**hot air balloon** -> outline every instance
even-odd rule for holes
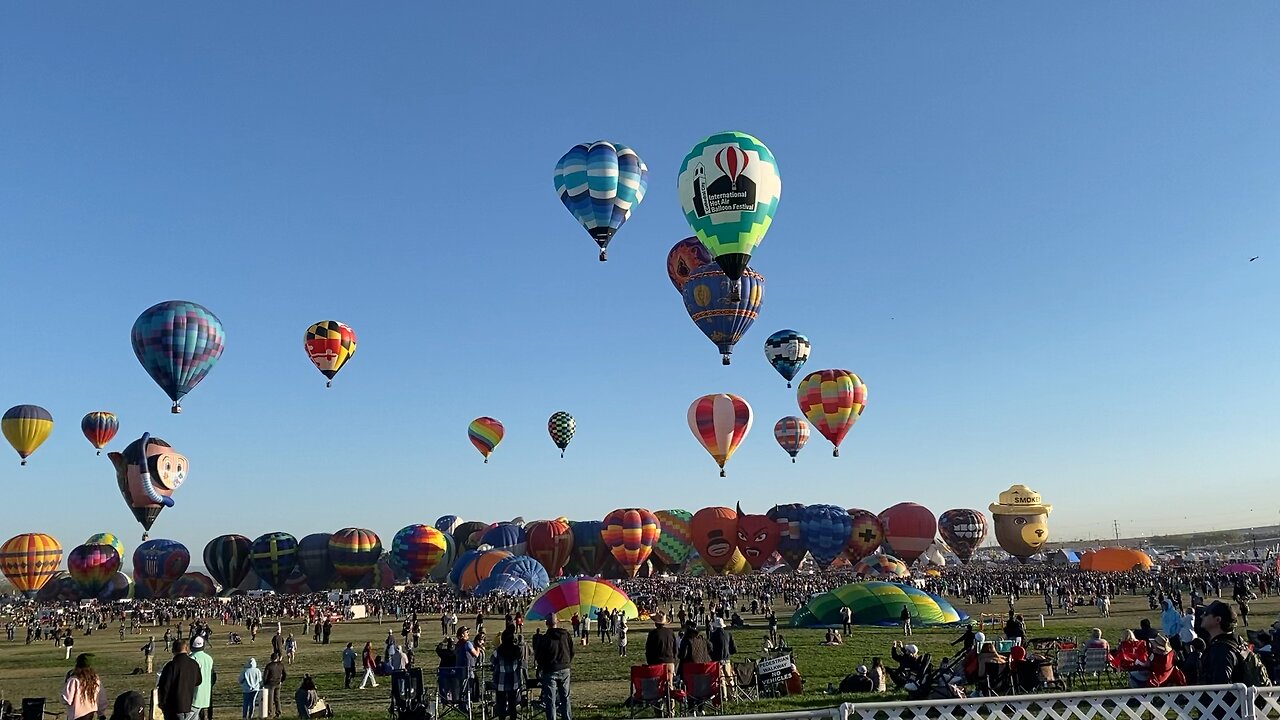
[[[781,419],[775,424],[774,431],[775,438],[778,443],[791,457],[793,464],[799,451],[803,449],[809,438],[809,427],[803,418],[788,416]]]
[[[794,570],[798,570],[808,551],[802,533],[802,521],[805,509],[803,504],[793,503],[774,506],[765,514],[780,525],[782,533],[778,551],[783,560]]]
[[[479,417],[472,421],[468,428],[468,436],[470,441],[483,456],[485,464],[496,447],[502,441],[504,430],[502,423],[492,417]]]
[[[329,554],[329,544],[332,537],[331,533],[313,533],[305,536],[298,541],[296,565],[306,576],[308,586],[315,591],[323,590],[328,587],[333,575],[333,569]]]
[[[624,571],[630,577],[635,577],[642,565],[646,562],[661,534],[659,521],[652,511],[642,508],[619,508],[609,513],[603,520],[602,539]]]
[[[693,231],[729,278],[736,283],[743,275],[753,253],[770,227],[780,196],[781,184],[776,163],[770,150],[756,138],[740,132],[723,132],[709,137],[694,146],[684,159],[678,173],[678,191],[685,217]]]
[[[682,292],[687,312],[697,327],[715,344],[722,355],[722,364],[729,365],[734,347],[755,321],[762,305],[765,285],[764,276],[753,270],[747,268],[736,285],[714,263],[698,267],[688,278]],[[739,287],[742,291],[737,295],[731,294]]]
[[[35,596],[36,602],[42,604],[74,601],[84,599],[79,584],[68,574],[63,572],[50,579]]]
[[[459,574],[457,587],[462,591],[471,591],[481,582],[491,575],[495,566],[503,560],[512,557],[511,553],[501,550],[488,550],[478,552],[470,558]]]
[[[448,535],[453,535],[456,529],[463,521],[458,515],[443,515],[437,519],[433,527]]]
[[[86,597],[95,597],[120,567],[121,559],[116,548],[107,544],[98,543],[90,545],[80,545],[73,549],[68,556],[68,570],[79,585]]]
[[[116,550],[122,562],[124,558],[129,557],[123,543],[118,537],[111,533],[97,533],[88,537],[84,543],[85,545],[100,544],[107,544],[113,546]]]
[[[769,336],[765,342],[765,357],[778,373],[787,380],[787,387],[791,388],[791,381],[799,371],[809,357],[811,345],[807,337],[793,330],[784,329]]]
[[[484,597],[492,595],[522,596],[532,589],[526,580],[517,576],[494,572],[474,587],[473,594],[478,597]],[[541,572],[546,573],[539,564],[538,568]]]
[[[910,566],[932,544],[937,533],[937,522],[933,513],[921,505],[910,502],[902,502],[880,512],[879,517],[884,528],[885,543],[892,548],[892,554]]]
[[[97,450],[97,455],[101,455],[101,449],[107,445],[117,434],[119,425],[117,416],[113,413],[104,411],[95,411],[87,414],[82,418],[81,427],[83,434]]]
[[[736,509],[737,517],[736,547],[753,570],[761,570],[776,550],[781,540],[782,527],[766,515],[754,515],[744,514],[739,504]]]
[[[333,378],[354,355],[357,347],[356,334],[351,327],[339,321],[330,320],[317,322],[308,327],[304,335],[304,348],[310,360],[327,379],[326,387],[331,387]]]
[[[7,410],[0,421],[0,430],[21,458],[20,464],[26,466],[28,457],[51,435],[53,427],[53,419],[49,412],[43,408],[35,405],[18,405]]]
[[[116,571],[99,592],[97,597],[101,602],[112,602],[134,597],[134,584],[132,579],[122,571]]]
[[[690,405],[687,418],[689,426],[694,435],[718,464],[721,470],[720,476],[725,477],[725,465],[750,430],[752,422],[752,409],[745,399],[735,395],[723,394],[701,396]]]
[[[524,582],[528,587],[536,591],[541,591],[550,585],[550,578],[544,567],[533,558],[526,556],[513,556],[501,560],[495,565],[488,579],[492,580],[497,576],[508,576],[517,578]]]
[[[806,506],[801,519],[801,530],[808,550],[820,569],[826,569],[844,552],[849,540],[852,528],[852,519],[844,508],[835,505],[818,504]]]
[[[522,527],[509,522],[495,524],[487,528],[481,536],[480,544],[489,546],[496,549],[503,549],[515,555],[526,555],[526,533]]]
[[[567,623],[576,613],[580,617],[595,618],[600,610],[621,610],[626,619],[637,619],[639,615],[636,606],[620,588],[609,581],[596,578],[567,579],[554,584],[532,601],[526,614],[526,620],[537,621],[554,616]]]
[[[252,541],[245,536],[237,534],[226,534],[214,538],[207,543],[202,554],[205,568],[216,581],[225,588],[235,588],[243,582],[250,568],[250,557]]]
[[[564,458],[564,452],[576,431],[576,422],[572,415],[563,411],[558,411],[551,415],[548,421],[548,433],[555,444],[561,451],[561,457]]]
[[[190,554],[185,546],[175,541],[166,539],[155,539],[144,542],[138,546],[133,555],[133,576],[139,592],[143,598],[161,598],[166,597],[171,584],[187,571],[190,561]]]
[[[676,566],[685,563],[693,549],[691,529],[693,514],[685,509],[667,509],[654,512],[659,521],[661,531],[653,551],[660,561],[669,566]]]
[[[181,413],[181,399],[204,379],[223,353],[225,336],[221,322],[215,315],[201,305],[185,301],[166,301],[153,306],[142,313],[133,324],[131,340],[136,357],[147,372],[173,402],[171,413]]]
[[[569,523],[573,536],[573,546],[569,568],[574,574],[591,575],[599,574],[610,554],[601,534],[604,524],[600,521],[570,521]]]
[[[797,398],[800,409],[812,426],[833,444],[833,456],[839,457],[839,446],[864,410],[867,398],[867,389],[860,377],[846,370],[820,370],[811,373],[802,380],[797,389]]]
[[[202,573],[196,572],[187,572],[176,579],[170,587],[168,596],[173,599],[184,598],[212,597],[217,595],[218,590],[214,580]]]
[[[139,523],[143,525],[145,531],[149,531],[161,511],[174,505],[172,494],[186,479],[189,472],[189,462],[186,457],[178,453],[164,441],[145,432],[140,439],[129,444],[122,453],[112,452],[107,454],[115,469],[118,488]]]
[[[420,583],[428,577],[431,571],[445,555],[448,548],[444,533],[423,523],[404,527],[394,535],[391,553],[392,565],[398,568],[414,583]]]
[[[691,532],[694,546],[704,561],[716,572],[724,570],[736,551],[737,515],[734,509],[726,507],[709,507],[701,509],[694,514],[691,523]]]
[[[356,581],[366,575],[373,569],[382,553],[382,544],[377,534],[370,530],[358,528],[344,528],[334,533],[329,543],[329,557],[337,575],[349,581]]]
[[[554,177],[556,191],[565,206],[583,226],[600,248],[599,260],[607,261],[607,247],[614,234],[628,219],[632,211],[643,199],[647,188],[648,176],[647,168],[635,151],[623,145],[599,141],[589,144],[579,144],[570,149],[557,164]]]
[[[283,590],[285,582],[297,564],[298,556],[298,543],[295,537],[285,532],[273,532],[257,537],[251,545],[249,560],[253,572],[273,589]]]
[[[696,269],[714,261],[700,241],[695,236],[678,241],[670,250],[667,257],[667,270],[669,278],[677,290],[682,293],[688,279]]]
[[[558,576],[569,561],[573,547],[573,535],[568,521],[561,519],[555,520],[539,520],[528,524],[525,529],[527,553],[544,566],[550,578]]]
[[[849,560],[855,563],[859,560],[869,555],[879,548],[884,540],[884,528],[879,517],[870,511],[856,508],[851,508],[847,510],[852,522],[850,535],[844,553]]]
[[[58,571],[63,555],[62,547],[54,537],[42,533],[25,533],[10,538],[0,548],[0,570],[17,591],[21,592],[28,598],[33,597]]]
[[[429,579],[433,582],[443,582],[447,581],[449,572],[455,562],[458,552],[458,547],[452,535],[447,533],[441,533],[446,543],[446,550],[429,575]]]
[[[466,550],[473,550],[478,544],[479,537],[475,538],[478,542],[474,545],[469,544],[471,536],[486,529],[488,524],[476,521],[466,521],[457,525],[453,534],[457,546],[460,553]]]
[[[939,534],[962,563],[968,563],[974,552],[987,537],[987,524],[984,513],[973,509],[952,509],[942,513],[938,520]]]
[[[1053,506],[1044,504],[1040,494],[1023,484],[1016,484],[999,494],[998,502],[988,505],[993,518],[997,541],[1003,550],[1025,564],[1030,557],[1040,551],[1049,538],[1048,518]]]

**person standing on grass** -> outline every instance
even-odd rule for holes
[[[98,674],[91,665],[91,655],[81,653],[76,660],[74,668],[67,677],[62,692],[62,699],[66,706],[66,720],[92,720],[96,717],[104,717],[108,706],[107,696]]]
[[[293,634],[289,633],[285,639],[284,644],[286,661],[290,665],[294,664],[297,648],[297,642]]]
[[[141,648],[144,658],[144,669],[145,673],[150,674],[154,673],[153,666],[153,660],[155,648],[155,640],[154,636],[150,636],[149,642]]]
[[[242,691],[242,720],[249,720],[252,716],[257,697],[262,689],[263,673],[257,666],[256,659],[250,656],[243,668],[238,681]]]
[[[527,676],[522,650],[516,641],[514,624],[509,624],[502,633],[500,643],[493,655],[493,682],[496,695],[496,717],[500,720],[515,720],[517,716],[519,692],[527,686]]]
[[[557,720],[557,716],[566,720],[571,720],[571,665],[575,654],[574,641],[564,629],[558,627],[558,619],[552,614],[546,620],[547,632],[534,643],[535,659],[538,667],[543,701],[547,720]]]
[[[908,608],[904,606],[901,611],[899,619],[904,635],[905,636],[912,636],[912,629],[911,614]]]
[[[458,628],[455,649],[455,666],[460,672],[458,691],[458,698],[463,714],[469,713],[470,701],[477,659],[481,656],[481,652],[471,640],[469,628],[465,627]]]
[[[281,714],[279,697],[284,682],[287,678],[287,672],[278,655],[273,654],[264,669],[263,676],[263,689],[267,694],[263,704],[270,703],[269,708],[274,718],[280,718]]]
[[[201,682],[197,689],[192,708],[197,711],[199,720],[212,720],[211,696],[212,690],[217,680],[217,676],[213,659],[205,650],[206,642],[203,635],[196,635],[191,643],[193,649],[190,658],[198,663],[201,670],[202,678]]]
[[[164,715],[165,720],[197,720],[198,714],[193,708],[196,690],[202,681],[201,669],[198,663],[190,657],[188,643],[177,639],[174,644],[174,658],[164,666],[159,677],[158,688],[159,705]]]
[[[344,688],[349,690],[356,671],[356,665],[357,655],[353,647],[353,643],[348,642],[343,652],[342,662],[344,673]]]
[[[375,677],[376,659],[371,642],[366,642],[362,655],[362,661],[364,669],[364,674],[362,682],[359,689],[364,690],[370,683],[374,688],[379,687]]]

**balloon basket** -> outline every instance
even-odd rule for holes
[[[102,455],[101,454],[101,450],[98,450],[95,454],[98,456]]]
[[[562,460],[564,458],[565,452],[562,448],[561,456]]]
[[[332,382],[331,380],[326,382],[326,388],[331,388],[332,386]]]
[[[486,457],[483,462],[486,464],[488,463],[488,458]]]
[[[731,364],[731,358],[728,354],[722,356],[722,365],[727,366]]]
[[[25,466],[27,465],[27,461],[24,459],[20,461],[20,466]]]
[[[608,258],[607,253],[607,249],[601,249],[599,256],[599,262],[606,262]]]
[[[720,472],[720,477],[726,477],[726,471],[723,469],[721,469]]]
[[[182,410],[179,404],[175,403],[171,409],[171,414],[181,414]]]
[[[792,457],[792,463],[795,464],[796,462],[796,458],[794,457]]]
[[[788,389],[792,388],[792,385],[790,381],[788,381],[786,386]]]
[[[833,449],[833,457],[838,457],[840,456],[838,447]]]

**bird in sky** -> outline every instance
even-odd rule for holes
[[[1260,256],[1253,256],[1255,257],[1251,257],[1249,261],[1252,262],[1258,259],[1259,259]]]

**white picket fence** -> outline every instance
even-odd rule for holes
[[[1219,720],[1280,720],[1280,687],[1254,688],[1235,684],[1228,685],[1136,690],[1103,690],[946,700],[866,703],[847,703],[834,707],[808,711],[728,716],[737,720],[1157,720],[1164,718]]]

